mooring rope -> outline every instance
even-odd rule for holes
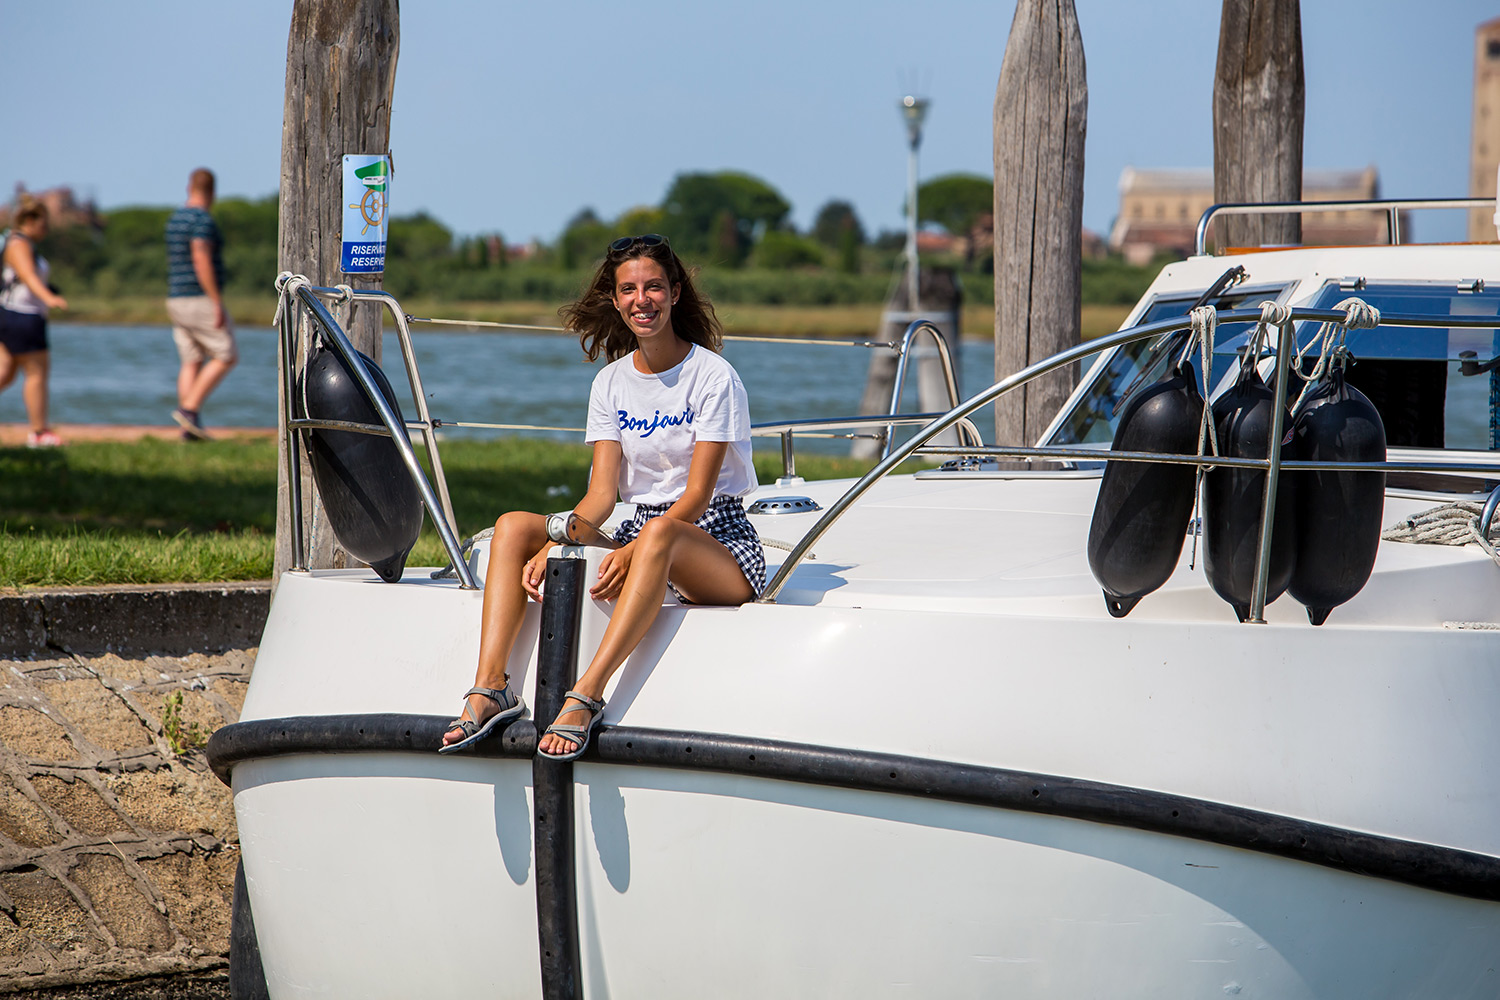
[[[1379,310],[1355,296],[1341,301],[1333,308],[1346,312],[1343,322],[1328,321],[1321,324],[1318,331],[1306,345],[1297,351],[1288,369],[1305,383],[1290,411],[1295,414],[1314,387],[1324,376],[1332,364],[1345,365],[1351,355],[1346,345],[1347,331],[1357,329],[1368,329],[1379,325],[1380,315]],[[1303,375],[1302,366],[1315,345],[1319,351],[1318,360],[1309,373]]]
[[[1190,309],[1191,337],[1197,338],[1200,348],[1203,408],[1198,438],[1197,455],[1200,460],[1195,473],[1193,510],[1201,512],[1202,487],[1206,473],[1215,467],[1201,462],[1206,454],[1219,455],[1216,426],[1212,418],[1212,409],[1209,403],[1212,387],[1211,377],[1212,355],[1217,325],[1217,309],[1211,304]],[[1196,556],[1200,531],[1194,531],[1190,556],[1190,569],[1196,569]],[[1186,350],[1191,350],[1191,339]]]
[[[1474,543],[1478,545],[1500,566],[1500,559],[1494,543],[1500,517],[1489,526],[1489,538],[1480,533],[1479,521],[1484,504],[1474,501],[1457,501],[1437,506],[1408,517],[1384,529],[1381,535],[1382,540],[1420,544],[1432,544],[1458,546]]]

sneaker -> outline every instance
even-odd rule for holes
[[[63,446],[64,442],[57,434],[50,429],[29,432],[26,443],[28,448],[36,449],[41,448],[51,448]]]
[[[184,429],[184,439],[206,440],[210,437],[203,428],[198,413],[194,411],[189,411],[180,407],[175,409],[172,414],[173,420]]]

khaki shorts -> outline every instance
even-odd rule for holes
[[[166,301],[168,315],[173,323],[173,337],[183,363],[201,363],[209,358],[230,364],[237,362],[238,356],[232,325],[226,313],[224,328],[216,327],[217,311],[214,301],[207,296],[168,297]]]

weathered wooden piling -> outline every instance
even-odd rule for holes
[[[1083,48],[1073,0],[1019,0],[1004,56],[994,103],[995,377],[1002,378],[1079,342],[1081,233],[1087,93]],[[996,443],[1031,445],[1073,388],[1074,372],[1056,372],[996,401]]]
[[[1284,202],[1301,200],[1305,90],[1299,0],[1223,0],[1213,105],[1214,163],[1214,196],[1216,202]],[[1217,246],[1256,246],[1301,243],[1301,216],[1294,214],[1225,217],[1215,223]]]
[[[381,288],[381,275],[345,275],[340,272],[343,204],[342,159],[345,154],[382,153],[389,151],[390,120],[399,42],[398,0],[294,0],[288,43],[280,181],[279,270],[305,275],[316,285],[329,286],[346,283],[355,288]],[[338,545],[311,486],[312,477],[305,465],[302,480],[314,497],[304,508],[309,567],[322,568],[344,566],[351,560]],[[286,414],[281,414],[276,546],[273,581],[291,565],[290,513],[284,439]],[[368,306],[355,310],[350,335],[356,349],[379,361],[381,344],[379,312]]]

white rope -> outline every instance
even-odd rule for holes
[[[1321,324],[1317,333],[1304,347],[1298,350],[1288,369],[1304,381],[1305,385],[1290,409],[1295,414],[1314,387],[1325,375],[1331,363],[1341,366],[1347,363],[1349,352],[1345,343],[1348,330],[1373,328],[1380,323],[1379,310],[1355,296],[1339,302],[1334,308],[1345,312],[1344,322],[1329,321]],[[1315,345],[1319,350],[1318,362],[1306,376],[1301,371],[1304,361]]]
[[[1419,544],[1434,544],[1459,546],[1471,543],[1477,544],[1500,566],[1500,560],[1494,542],[1500,518],[1491,524],[1488,538],[1483,536],[1479,529],[1479,520],[1484,504],[1472,501],[1456,501],[1422,511],[1384,529],[1381,535],[1382,540]]]
[[[1198,438],[1197,455],[1200,461],[1196,468],[1193,509],[1199,512],[1201,526],[1201,503],[1204,475],[1215,466],[1203,464],[1206,444],[1212,456],[1220,455],[1210,402],[1212,350],[1215,340],[1217,321],[1217,310],[1211,303],[1190,309],[1191,336],[1197,338],[1200,346],[1203,410]],[[1190,569],[1196,569],[1196,554],[1200,532],[1195,530],[1190,553]]]

